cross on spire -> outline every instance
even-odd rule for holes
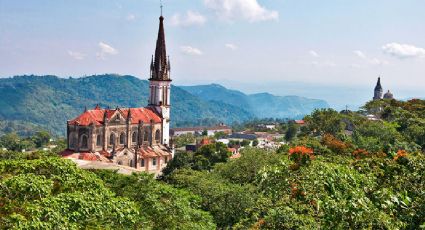
[[[161,16],[163,16],[163,7],[162,0],[160,0],[160,4]]]

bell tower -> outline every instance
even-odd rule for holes
[[[162,15],[162,4],[161,6],[161,15],[159,19],[159,28],[157,40],[156,45],[155,54],[152,58],[150,66],[150,88],[149,107],[153,108],[163,119],[162,124],[162,135],[161,143],[165,145],[169,145],[169,133],[170,111],[170,94],[171,90],[170,67],[170,60],[166,53],[165,35],[164,28],[164,18]]]

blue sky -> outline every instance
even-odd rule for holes
[[[164,10],[167,44],[172,63],[172,76],[176,85],[183,85],[217,83],[249,93],[266,91],[279,95],[297,95],[325,99],[333,105],[340,106],[345,104],[358,105],[369,99],[377,77],[381,74],[384,89],[391,89],[397,98],[425,97],[425,0],[330,0],[326,1],[304,0],[164,0]],[[54,74],[64,77],[108,73],[131,74],[146,79],[151,56],[153,52],[158,26],[159,0],[72,0],[0,0],[0,76],[5,77],[23,74]]]

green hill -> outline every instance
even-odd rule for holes
[[[33,126],[45,129],[56,135],[64,135],[66,127],[66,121],[80,114],[86,107],[90,108],[98,104],[102,107],[135,107],[146,106],[148,99],[148,81],[129,76],[112,75],[108,74],[78,78],[59,78],[55,76],[20,76],[0,79],[0,125],[0,133],[16,131],[26,135],[30,131],[20,132],[23,126],[29,129]],[[214,124],[219,122],[232,123],[236,121],[244,121],[254,117],[251,113],[243,109],[217,101],[213,102],[203,100],[175,86],[172,89],[172,126],[193,125],[203,125]]]
[[[179,86],[183,89],[205,100],[212,101],[219,101],[245,109],[249,111],[257,117],[260,118],[299,118],[311,113],[314,109],[323,108],[328,108],[329,106],[326,101],[296,96],[277,96],[267,93],[252,94],[248,95],[236,90],[231,90],[217,84],[213,84],[209,85],[189,86]]]

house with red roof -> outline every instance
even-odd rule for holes
[[[173,150],[170,144],[169,130],[170,118],[170,92],[171,87],[170,70],[170,61],[166,54],[165,35],[163,22],[164,18],[161,14],[158,35],[155,52],[150,65],[150,94],[148,106],[141,108],[119,108],[111,109],[98,106],[92,109],[86,110],[83,113],[71,120],[67,121],[67,149],[60,154],[65,158],[70,158],[88,161],[97,161],[113,163],[120,165],[129,166],[144,171],[158,174],[165,167],[167,163],[173,156]]]

